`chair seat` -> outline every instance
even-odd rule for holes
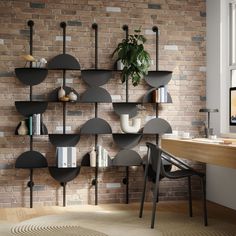
[[[199,172],[192,171],[192,170],[187,169],[185,170],[178,170],[169,172],[165,172],[166,177],[172,179],[176,179],[181,178],[195,176],[193,175],[198,176],[204,176],[204,174]]]

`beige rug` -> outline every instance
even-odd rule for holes
[[[79,212],[73,211],[56,215],[51,215],[43,216],[24,221],[17,224],[7,224],[7,222],[0,222],[0,235],[3,236],[25,235],[52,236],[56,235],[59,236],[69,235],[78,236],[142,236],[219,236],[236,236],[236,225],[210,218],[208,227],[203,227],[202,217],[196,217],[190,218],[186,215],[167,212],[158,212],[156,222],[155,229],[150,229],[150,212],[145,213],[143,219],[138,218],[138,211],[108,210],[103,210],[95,207],[93,211],[81,211]]]

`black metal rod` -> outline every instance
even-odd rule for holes
[[[95,175],[95,205],[98,205],[98,165],[99,167],[98,158],[98,152],[97,148],[98,142],[98,136],[99,135],[95,134],[95,147],[97,155],[96,156],[96,160]],[[98,105],[99,104],[95,103],[95,118],[99,117],[98,116]]]
[[[129,166],[127,166],[126,169],[126,204],[130,203],[129,202]]]
[[[30,55],[34,56],[33,55],[33,30],[34,22],[31,20],[29,20],[28,23],[28,25],[30,29],[30,39],[29,43],[30,49]],[[32,101],[32,85],[30,85],[30,101]],[[30,69],[32,66],[32,61],[30,61]]]
[[[126,40],[128,40],[129,32],[129,30],[128,25],[123,25],[122,29],[126,32],[125,33]],[[130,101],[129,100],[128,85],[128,78],[126,81],[126,102]]]
[[[158,31],[159,31],[157,26],[153,26],[152,30],[156,33],[156,71],[158,71],[159,67],[158,63],[159,65],[159,57],[158,59],[159,53],[159,42]]]
[[[96,160],[95,175],[95,205],[98,205],[98,165],[99,167],[98,158],[98,152],[97,148],[98,140],[98,136],[99,135],[95,134],[95,142],[96,154],[97,152],[96,156]]]
[[[63,102],[63,134],[66,134],[66,102]]]
[[[156,118],[158,118],[158,117],[159,103],[156,103],[156,110],[155,108],[156,112]],[[158,147],[159,143],[159,136],[160,135],[156,134],[156,144]]]
[[[30,208],[33,208],[33,184],[34,186],[33,181],[33,169],[30,169],[30,184],[29,182],[30,186],[29,185],[30,189]]]
[[[66,183],[64,183],[62,184],[63,188],[63,207],[67,206],[66,205]]]
[[[99,68],[98,67],[98,26],[95,22],[94,24],[93,22],[92,27],[95,31],[95,69]]]
[[[30,135],[30,151],[34,150],[33,149],[33,135]]]
[[[63,28],[63,54],[67,53],[66,52],[66,23],[65,22],[61,22],[60,25],[61,28]]]

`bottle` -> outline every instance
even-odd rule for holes
[[[26,121],[24,120],[22,121],[21,121],[20,125],[17,131],[19,135],[28,135],[29,131],[27,125],[26,126]]]
[[[93,147],[91,152],[89,153],[90,157],[90,166],[92,167],[96,167],[96,154],[95,147]]]
[[[59,90],[58,91],[58,97],[59,101],[62,97],[65,97],[65,91],[62,86],[61,86]]]

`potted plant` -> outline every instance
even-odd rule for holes
[[[140,82],[144,75],[147,75],[151,62],[151,60],[150,56],[148,52],[144,50],[144,43],[146,42],[146,38],[141,34],[141,30],[140,29],[133,31],[136,32],[132,35],[128,35],[128,39],[123,39],[121,43],[118,44],[112,55],[116,55],[117,57],[117,61],[120,59],[124,66],[122,72],[122,83],[123,83],[130,78],[132,81],[133,86],[137,86]]]

